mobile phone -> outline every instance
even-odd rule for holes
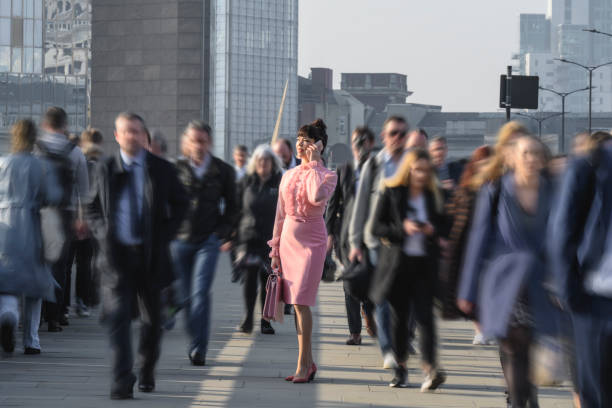
[[[320,153],[323,149],[323,144],[319,139],[315,144],[315,145],[319,151]]]

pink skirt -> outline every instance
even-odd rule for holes
[[[283,287],[283,301],[287,304],[295,304],[309,306],[315,306],[318,289],[322,276],[326,253],[327,234],[323,216],[308,218],[294,217],[287,215],[284,221],[283,229],[281,234],[279,251],[282,269]]]

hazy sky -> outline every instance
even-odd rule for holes
[[[299,0],[299,48],[298,75],[307,76],[311,67],[327,67],[334,70],[334,88],[340,88],[340,72],[394,72],[407,74],[408,88],[414,92],[407,102],[441,104],[444,111],[496,111],[499,100],[499,75],[504,73],[512,55],[519,48],[519,13],[546,13],[547,0]]]

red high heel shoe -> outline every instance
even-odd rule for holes
[[[294,383],[308,383],[314,380],[317,370],[316,364],[313,361],[313,363],[308,371],[307,376],[306,378],[300,378],[294,377],[292,381]]]

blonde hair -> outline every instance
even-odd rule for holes
[[[11,128],[11,149],[12,153],[32,152],[36,141],[37,133],[37,128],[34,122],[28,119],[23,119],[16,122]]]
[[[527,128],[521,122],[515,121],[511,121],[503,125],[499,130],[493,154],[481,173],[474,177],[472,188],[478,189],[485,183],[499,180],[508,170],[506,160],[506,149],[511,146],[518,136],[529,135]]]
[[[432,170],[433,169],[430,156],[428,152],[422,149],[415,149],[406,153],[399,165],[397,170],[393,176],[384,180],[382,186],[384,188],[394,188],[402,186],[409,187],[411,180],[411,174],[412,168],[417,161],[422,160],[426,160],[430,166],[430,174],[429,181],[425,189],[430,191],[433,194],[437,210],[441,211],[443,202],[439,187],[438,186],[438,180]]]

